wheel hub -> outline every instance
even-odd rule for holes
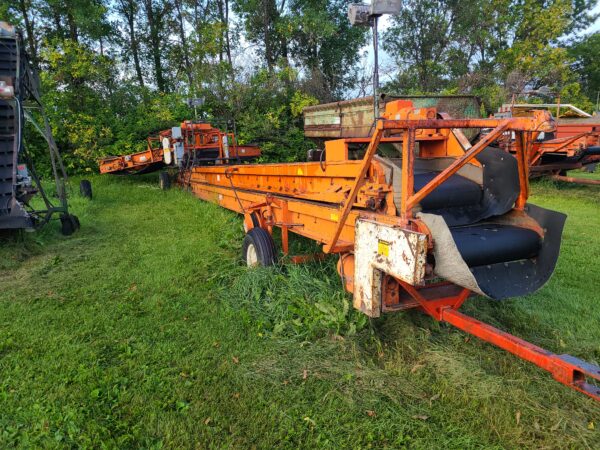
[[[246,257],[247,265],[250,267],[257,266],[258,264],[258,257],[256,249],[254,245],[255,244],[250,244],[247,249],[246,253]]]

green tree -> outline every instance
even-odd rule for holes
[[[142,68],[141,43],[143,35],[139,30],[139,23],[140,9],[136,0],[119,0],[115,3],[114,10],[118,15],[124,26],[125,36],[120,42],[121,52],[125,60],[128,60],[130,55],[133,62],[133,65],[138,83],[143,88],[145,87],[144,76]]]
[[[167,14],[171,5],[167,1],[159,0],[143,0],[142,5],[145,16],[148,34],[147,37],[147,47],[151,62],[155,82],[157,87],[160,92],[167,92],[169,88],[163,65],[163,56],[167,51],[168,43],[167,26],[166,28],[167,18]]]
[[[569,50],[569,55],[575,60],[574,67],[581,81],[584,93],[596,104],[600,90],[600,33],[596,32],[579,39],[573,43]]]
[[[548,2],[540,2],[532,0],[525,0],[511,4],[510,13],[513,21],[512,40],[509,46],[500,52],[498,56],[501,78],[508,94],[519,94],[526,89],[538,89],[544,86],[561,97],[561,101],[573,103],[585,109],[590,109],[591,105],[581,90],[577,73],[572,68],[573,61],[562,39],[570,33],[587,26],[595,17],[588,12],[598,2],[592,1],[555,0]]]
[[[564,44],[564,38],[571,33],[588,25],[596,18],[589,13],[597,0],[475,0],[466,7],[464,3],[453,0],[407,0],[400,15],[393,19],[393,25],[384,35],[384,46],[395,60],[398,67],[396,79],[385,87],[389,90],[407,93],[461,92],[481,95],[489,113],[513,94],[545,86],[581,105],[586,102],[577,86],[577,75],[571,68],[572,61]]]
[[[352,68],[359,62],[359,51],[366,43],[366,27],[351,27],[347,15],[347,9],[352,0],[291,0],[289,9],[295,13],[286,16],[284,24],[285,35],[290,46],[290,54],[293,59],[304,70],[304,79],[303,86],[306,91],[323,102],[340,100],[356,81]]]
[[[286,0],[236,0],[233,4],[233,9],[241,18],[243,22],[246,34],[246,39],[250,42],[258,46],[256,51],[263,57],[268,69],[272,71],[280,58],[287,60],[288,54],[288,44],[285,34],[284,26],[285,22],[283,18],[286,6]]]
[[[444,79],[447,74],[447,66],[445,62],[445,53],[450,41],[452,16],[448,12],[448,0],[406,0],[400,14],[393,19],[393,25],[383,35],[383,47],[394,58],[399,70],[397,78],[389,88],[403,92],[419,91],[430,92],[442,89],[445,84]]]
[[[109,143],[112,137],[110,106],[109,98],[111,93],[106,87],[106,81],[114,68],[114,60],[90,50],[83,44],[67,39],[58,46],[46,49],[41,53],[48,70],[42,73],[43,100],[50,115],[50,120],[56,140],[64,154],[67,164],[71,169],[89,165],[91,161],[102,153],[103,146]],[[104,89],[98,88],[104,85]]]

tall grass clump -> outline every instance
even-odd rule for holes
[[[282,265],[266,268],[240,269],[234,279],[227,295],[233,308],[242,309],[250,315],[258,331],[288,336],[297,336],[305,339],[321,337],[327,335],[352,335],[364,328],[368,322],[366,317],[352,308],[350,297],[344,291],[335,268],[335,260],[330,258],[324,261],[303,265]]]

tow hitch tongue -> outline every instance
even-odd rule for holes
[[[600,387],[587,382],[593,380],[600,383],[600,367],[586,362],[570,355],[557,355],[553,353],[466,315],[450,307],[440,308],[440,316],[438,320],[446,322],[458,328],[483,340],[514,354],[522,359],[526,360],[551,373],[555,380],[569,387],[600,401]]]

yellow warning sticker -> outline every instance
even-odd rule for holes
[[[385,241],[379,240],[378,243],[378,249],[377,253],[382,256],[389,257],[389,249],[390,245],[389,243]]]
[[[339,217],[337,213],[331,213],[330,215],[330,219],[333,221],[339,221]]]
[[[298,168],[297,171],[297,175],[302,175],[304,174],[301,168]]]

